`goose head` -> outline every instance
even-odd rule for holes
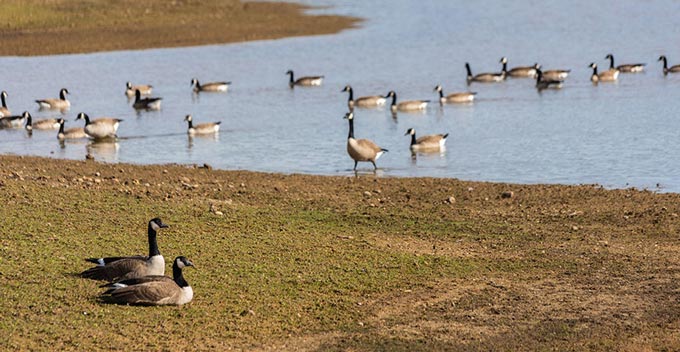
[[[293,71],[291,70],[289,70],[284,74],[289,75],[293,75]]]
[[[346,85],[341,91],[342,92],[348,92],[352,90],[352,87],[350,85]]]
[[[499,62],[499,63],[504,64],[508,63],[507,62],[507,58],[506,57],[502,57]]]
[[[64,100],[65,100],[65,96],[71,93],[65,88],[63,88],[61,89],[59,94],[61,99]]]
[[[354,115],[353,112],[349,112],[345,114],[344,119],[353,120]]]
[[[597,68],[597,64],[593,62],[593,63],[590,64],[589,67],[595,69]]]
[[[170,227],[168,225],[163,223],[160,218],[154,218],[149,221],[149,227],[155,231],[157,231],[162,228],[166,228]]]
[[[437,85],[436,88],[435,86],[433,91],[440,92],[442,91],[442,87],[441,85]]]
[[[83,119],[87,122],[85,123],[89,122],[89,116],[86,114],[82,112],[78,114],[75,120],[77,121],[78,120]]]
[[[189,266],[194,267],[194,264],[184,256],[180,256],[175,259],[175,263],[177,266],[177,267],[181,269]]]
[[[127,81],[129,82],[126,82],[126,88],[128,89],[132,89],[132,85],[131,82]]]
[[[415,135],[415,129],[413,128],[409,128],[404,135],[404,136],[409,135]]]
[[[192,87],[198,85],[199,82],[198,81],[196,78],[193,78],[191,81],[191,85]]]
[[[184,121],[189,122],[193,121],[192,120],[192,115],[188,114],[187,116],[186,114]]]

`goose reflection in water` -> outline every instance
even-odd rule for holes
[[[218,142],[219,142],[219,133],[214,133],[212,134],[201,134],[191,135],[187,134],[188,139],[187,148],[189,149],[193,148],[195,142],[205,141]]]
[[[108,162],[118,162],[119,143],[115,140],[92,140],[87,144],[86,149],[87,153],[95,157],[95,160],[103,161]]]

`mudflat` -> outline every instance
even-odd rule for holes
[[[258,350],[406,350],[575,350],[606,351],[677,350],[679,346],[680,247],[679,233],[680,195],[637,190],[607,190],[598,186],[516,185],[427,178],[330,177],[213,170],[205,166],[111,164],[31,157],[0,156],[0,259],[0,307],[6,318],[0,326],[0,347],[5,350],[32,349],[124,350],[134,346],[162,350],[223,350],[228,348]],[[171,226],[159,233],[159,247],[166,260],[185,254],[197,267],[185,269],[185,278],[194,287],[195,299],[181,308],[114,306],[99,301],[100,283],[76,275],[90,266],[85,257],[145,254],[147,221],[156,215]]]
[[[216,44],[307,35],[330,34],[354,26],[360,19],[350,17],[304,14],[305,6],[290,3],[244,2],[236,0],[146,0],[142,1],[124,0],[109,1],[103,0],[2,0],[0,4],[0,37],[2,41],[0,56],[22,56],[60,54]]]

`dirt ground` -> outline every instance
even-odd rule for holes
[[[241,2],[237,0],[210,0],[206,1],[190,0],[147,0],[143,1],[125,0],[110,1],[94,0],[2,0],[0,4],[0,23],[4,23],[0,30],[0,56],[24,56],[77,53],[215,44],[308,35],[331,34],[356,25],[360,20],[348,17],[304,14],[305,7],[292,3]]]
[[[412,178],[332,177],[211,170],[207,168],[165,165],[141,166],[6,156],[0,158],[0,189],[3,223],[1,294],[7,298],[0,309],[20,319],[0,328],[9,339],[7,347],[39,348],[61,341],[59,347],[97,349],[103,347],[77,338],[91,333],[87,325],[57,328],[77,318],[43,313],[35,307],[61,305],[96,316],[103,332],[109,324],[121,331],[97,334],[98,341],[114,349],[142,340],[161,349],[216,349],[337,351],[520,350],[672,351],[680,349],[680,245],[679,236],[680,195],[636,190],[606,190],[598,186],[524,185],[465,182],[453,179]],[[96,301],[97,285],[66,274],[87,268],[82,258],[96,253],[111,254],[112,238],[91,239],[91,233],[119,232],[126,227],[139,234],[146,218],[159,213],[191,238],[169,235],[162,248],[181,248],[200,268],[186,274],[197,292],[195,300],[181,309],[140,310],[114,309]],[[44,275],[70,288],[42,303],[30,286],[16,283],[26,279],[38,286],[45,285]],[[35,242],[60,249],[55,272],[45,263],[26,268],[30,252],[49,259],[50,254],[28,249]],[[182,319],[201,329],[181,329],[180,339],[164,324],[166,334],[156,337],[156,325],[141,323],[161,319]],[[118,327],[118,318],[137,322],[133,330]],[[123,251],[139,251],[139,240]],[[209,258],[224,255],[218,263]]]

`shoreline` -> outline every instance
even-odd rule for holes
[[[143,4],[130,0],[111,2],[101,2],[95,7],[85,1],[55,0],[47,3],[37,0],[8,0],[0,5],[0,20],[8,25],[0,29],[3,44],[0,48],[0,56],[35,56],[165,48],[224,44],[302,36],[334,34],[346,29],[355,28],[362,20],[354,17],[327,15],[311,15],[306,12],[313,8],[295,3],[243,2],[236,0],[227,0],[219,2],[195,2],[152,0]]]

